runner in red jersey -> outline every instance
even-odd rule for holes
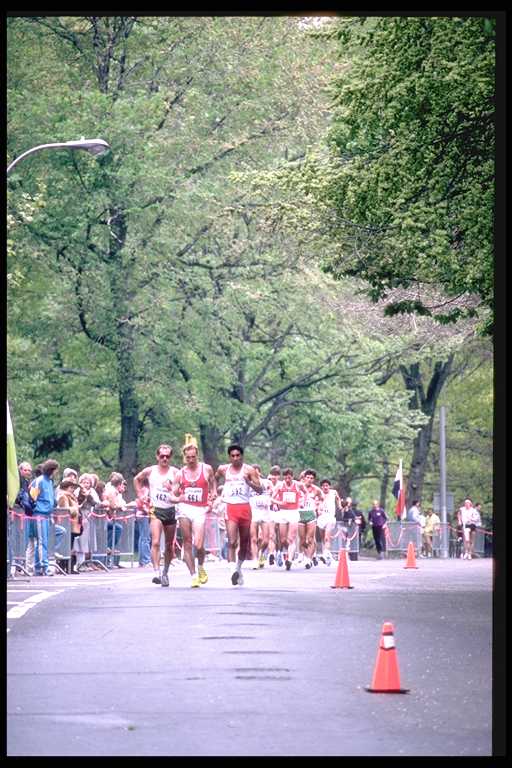
[[[223,498],[226,503],[226,525],[228,537],[228,559],[231,571],[231,581],[233,585],[243,585],[242,565],[244,560],[250,557],[250,539],[251,509],[249,501],[252,489],[258,492],[262,490],[259,475],[253,467],[243,463],[243,448],[237,444],[231,444],[227,451],[231,463],[219,466],[216,476],[224,478]],[[236,552],[239,537],[239,544],[238,558],[236,560]]]
[[[286,569],[290,570],[293,557],[295,553],[299,519],[299,508],[301,495],[304,491],[304,486],[293,478],[293,471],[290,467],[283,471],[283,481],[279,483],[273,495],[272,499],[279,508],[279,512],[275,513],[274,519],[279,525],[279,535],[282,553]],[[278,565],[281,565],[281,551],[278,555]]]
[[[179,500],[177,517],[183,538],[183,544],[184,558],[192,578],[191,586],[195,588],[208,581],[208,576],[204,567],[205,553],[204,547],[205,525],[206,512],[210,507],[217,495],[216,482],[212,467],[208,464],[198,461],[198,448],[193,444],[186,444],[182,450],[185,466],[181,469],[178,484]],[[195,572],[195,559],[193,553],[193,543],[196,549],[198,564],[198,573]]]

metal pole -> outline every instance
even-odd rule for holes
[[[446,444],[445,437],[446,415],[446,407],[441,405],[440,410],[440,496],[441,518],[442,528],[441,551],[441,558],[445,559],[449,557],[449,548],[447,516],[446,491]]]
[[[79,149],[87,151],[96,156],[101,154],[110,149],[110,145],[105,141],[101,139],[82,139],[77,141],[59,142],[48,143],[36,146],[28,150],[19,156],[7,166],[7,174],[22,160],[28,156],[44,149],[68,149],[75,150]]]

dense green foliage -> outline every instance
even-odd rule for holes
[[[414,288],[414,297],[389,297],[386,313],[415,312],[434,316],[443,323],[478,312],[483,333],[493,333],[494,219],[495,20],[478,17],[391,17],[340,20],[337,33],[344,69],[334,85],[334,122],[331,135],[334,152],[331,177],[325,192],[335,212],[330,224],[339,244],[337,253],[324,263],[333,275],[356,275],[368,281],[372,298],[381,299],[396,287]],[[447,300],[436,304],[429,295],[431,285],[442,287]]]
[[[310,36],[295,18],[31,17],[8,19],[8,155],[10,160],[31,146],[52,141],[101,136],[110,143],[112,152],[95,160],[81,152],[48,151],[24,160],[8,178],[8,391],[19,456],[37,462],[51,455],[65,464],[105,473],[118,468],[129,476],[153,459],[156,446],[165,440],[179,449],[186,431],[198,437],[205,459],[215,464],[224,459],[226,445],[235,438],[247,446],[249,458],[266,468],[275,461],[298,470],[308,465],[332,479],[344,492],[378,497],[384,480],[386,499],[399,457],[410,462],[417,438],[435,417],[437,399],[430,414],[405,386],[401,366],[420,372],[427,393],[432,373],[452,356],[458,360],[464,347],[464,334],[440,339],[400,327],[382,327],[378,311],[367,303],[354,304],[358,280],[336,281],[318,269],[318,257],[333,254],[337,247],[328,230],[319,231],[311,209],[297,193],[296,174],[303,178],[316,152],[321,153],[328,126],[328,86],[337,41]],[[472,407],[481,407],[481,430],[488,430],[492,404],[483,363],[475,382],[469,373],[459,386],[473,386]],[[457,429],[472,429],[469,404],[463,398],[457,408]],[[434,485],[437,469],[426,457],[423,466],[426,490]],[[483,500],[489,472],[479,474]],[[324,189],[333,179],[329,171],[318,187]],[[459,368],[448,370],[455,387]],[[481,434],[483,451],[491,439]],[[247,179],[258,179],[257,191]],[[461,490],[468,477],[460,473]]]

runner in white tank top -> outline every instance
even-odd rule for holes
[[[271,496],[273,488],[271,482],[261,477],[261,470],[258,464],[252,466],[258,473],[263,490],[263,494],[252,490],[249,501],[251,508],[251,565],[254,570],[264,567],[265,561],[265,556],[269,542],[269,531],[271,519]]]
[[[134,486],[138,499],[142,500],[149,485],[150,501],[151,557],[154,573],[152,582],[164,586],[169,586],[168,570],[174,553],[174,541],[176,528],[175,505],[178,500],[175,494],[175,484],[179,476],[179,469],[169,464],[172,454],[172,448],[166,444],[161,444],[157,450],[156,455],[159,464],[146,467],[134,477]],[[160,573],[160,562],[161,558],[160,545],[162,532],[165,538],[164,565],[162,573]]]
[[[251,509],[249,501],[251,490],[261,491],[261,484],[259,476],[252,466],[243,463],[243,448],[237,444],[232,444],[228,448],[230,463],[219,466],[216,477],[224,479],[223,497],[226,504],[226,526],[228,538],[228,560],[231,572],[231,584],[238,585],[243,585],[242,565],[244,560],[250,557],[250,537]],[[239,539],[238,557],[235,556]]]

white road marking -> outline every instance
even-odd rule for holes
[[[35,605],[50,597],[63,591],[62,589],[57,591],[51,592],[43,591],[28,598],[14,607],[7,612],[7,619],[13,619],[19,618],[22,616]]]

